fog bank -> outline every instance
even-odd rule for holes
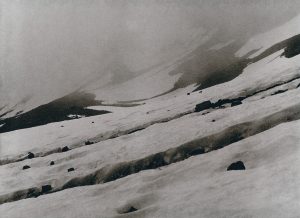
[[[203,42],[202,38],[218,30],[222,32],[217,41],[232,39],[236,40],[248,38],[257,33],[266,31],[289,20],[297,14],[300,8],[299,1],[262,0],[253,1],[205,0],[200,1],[160,0],[118,0],[114,1],[80,0],[1,0],[0,10],[0,106],[15,100],[34,95],[40,95],[46,97],[63,95],[78,88],[83,84],[95,78],[100,78],[99,83],[118,82],[159,64],[169,61],[183,53],[196,47]]]

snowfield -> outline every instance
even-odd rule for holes
[[[121,217],[174,218],[190,217],[199,218],[237,218],[254,217],[291,218],[300,217],[300,80],[300,54],[290,58],[282,57],[283,49],[253,63],[249,64],[238,77],[230,81],[194,93],[195,85],[173,91],[157,97],[151,98],[171,89],[180,75],[169,76],[173,64],[162,70],[149,72],[124,83],[106,90],[94,90],[97,98],[117,96],[113,101],[121,99],[130,100],[123,91],[132,87],[131,97],[135,93],[134,99],[149,98],[137,101],[133,107],[95,106],[89,108],[112,111],[112,113],[60,122],[0,134],[0,213],[2,218],[28,217],[33,218],[112,218]],[[277,30],[273,30],[249,41],[237,54],[241,56],[257,48],[268,49],[269,44],[258,45],[254,43],[268,34],[274,34]],[[238,161],[243,161],[246,170],[228,170],[228,166]],[[299,23],[299,16],[280,28],[285,29]],[[216,50],[233,42],[230,41],[224,45],[217,45],[211,48]]]

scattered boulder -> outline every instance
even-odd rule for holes
[[[28,152],[27,158],[30,159],[34,158],[35,156],[32,152]]]
[[[88,141],[85,142],[85,145],[89,145],[94,144],[94,143],[88,140]]]
[[[68,171],[69,172],[74,171],[76,170],[72,167],[73,168],[69,168]]]
[[[69,146],[64,146],[66,147],[63,147],[61,151],[64,152],[66,152],[70,150],[68,147]]]
[[[42,193],[44,193],[48,192],[52,190],[52,186],[50,185],[46,185],[42,186]]]
[[[214,119],[210,122],[215,122],[217,120]]]
[[[61,127],[64,127],[62,124]]]
[[[205,101],[201,103],[196,105],[195,110],[195,112],[199,112],[210,108],[214,106],[213,105],[210,101]]]
[[[187,95],[190,95],[190,93],[187,93]]]
[[[233,163],[227,168],[227,171],[236,170],[245,170],[246,169],[244,163],[242,161],[238,161]]]
[[[94,123],[94,121],[91,122]]]
[[[54,165],[55,163],[56,162],[52,161],[50,162],[50,166]]]
[[[24,165],[22,169],[25,170],[31,168],[30,166],[26,165],[25,166]]]

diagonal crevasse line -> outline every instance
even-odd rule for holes
[[[192,156],[198,155],[222,148],[229,145],[272,128],[282,123],[300,119],[300,103],[283,110],[253,121],[246,122],[234,125],[214,134],[207,136],[194,139],[177,147],[153,154],[140,159],[108,165],[84,176],[71,179],[60,187],[56,187],[51,191],[43,193],[42,188],[37,187],[33,187],[0,196],[0,204],[38,196],[56,192],[71,188],[110,182],[145,170],[154,169],[184,160]]]
[[[183,117],[194,112],[198,112],[203,111],[209,109],[215,109],[221,107],[225,104],[234,102],[238,101],[242,101],[248,98],[258,94],[277,87],[294,81],[295,80],[300,79],[299,75],[286,81],[280,82],[246,95],[230,99],[219,99],[216,103],[212,103],[209,101],[205,101],[210,103],[207,103],[204,107],[197,111],[197,106],[195,111],[193,110],[187,111],[173,116],[160,119],[148,122],[129,129],[119,131],[110,133],[107,137],[103,137],[108,133],[103,133],[97,136],[93,137],[81,142],[69,146],[75,148],[69,150],[72,150],[83,146],[87,146],[84,141],[92,141],[91,145],[92,144],[126,135],[139,131],[143,130],[147,128],[152,125],[166,122]],[[3,165],[22,161],[27,159],[26,154],[22,154],[17,157],[0,159],[0,166]],[[44,152],[36,153],[34,157],[44,157],[52,154],[61,152],[61,148],[55,148]],[[197,105],[200,105],[205,102],[201,103]]]

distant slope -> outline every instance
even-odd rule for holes
[[[18,114],[17,116],[0,120],[0,133],[16,130],[20,129],[33,127],[50,123],[74,119],[80,117],[85,117],[99,115],[109,113],[109,111],[103,110],[98,110],[86,109],[85,107],[96,105],[100,105],[101,102],[94,100],[94,96],[90,94],[80,93],[75,93],[40,106],[27,112]]]

